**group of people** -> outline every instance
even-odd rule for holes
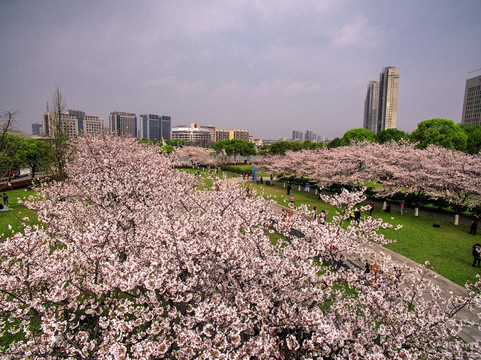
[[[325,225],[326,221],[326,217],[327,213],[325,210],[322,210],[317,216],[317,209],[315,205],[312,210],[312,220],[314,221],[318,220],[318,221],[321,225]]]

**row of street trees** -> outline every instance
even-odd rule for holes
[[[339,210],[333,221],[323,226],[314,221],[305,206],[289,217],[273,211],[267,201],[216,178],[212,189],[198,190],[202,179],[173,169],[172,156],[160,154],[157,147],[123,138],[104,135],[96,138],[84,137],[75,140],[75,151],[65,167],[66,177],[63,182],[53,182],[38,188],[38,195],[25,204],[37,212],[41,225],[28,227],[0,243],[0,330],[18,335],[9,347],[1,350],[6,358],[140,359],[272,359],[404,359],[479,358],[479,343],[468,344],[458,338],[459,331],[468,321],[455,320],[457,311],[480,305],[481,282],[468,286],[468,296],[444,298],[425,277],[427,270],[395,266],[385,257],[379,262],[379,271],[365,274],[360,270],[338,269],[340,259],[371,255],[364,245],[369,241],[386,242],[376,231],[381,225],[381,220],[369,218],[357,225],[339,226],[364,198],[361,192],[344,191],[336,196],[323,198]],[[274,246],[268,234],[282,235]],[[291,228],[302,231],[302,239],[292,235]]]

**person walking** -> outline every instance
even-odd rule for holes
[[[291,185],[291,184],[290,182],[287,186],[287,195],[289,195],[292,188]]]
[[[472,266],[475,267],[476,262],[478,265],[478,267],[481,267],[481,246],[479,243],[475,243],[477,244],[473,245],[472,251],[473,259],[474,257]]]
[[[400,205],[400,215],[403,215],[404,204],[403,200]]]
[[[370,216],[372,216],[372,213],[374,209],[375,205],[375,204],[372,200],[369,205],[370,206],[369,215]]]
[[[4,205],[8,206],[9,204],[8,199],[8,195],[4,192],[2,197],[3,199]]]
[[[476,235],[477,228],[479,220],[479,218],[478,214],[475,214],[473,217],[471,225],[469,234],[474,235]]]

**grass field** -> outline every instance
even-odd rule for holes
[[[443,276],[462,286],[468,281],[475,282],[477,274],[481,273],[480,268],[473,268],[471,250],[474,243],[481,243],[481,235],[472,236],[468,234],[469,229],[466,225],[456,226],[449,222],[422,216],[415,217],[411,214],[406,214],[402,216],[398,213],[387,213],[377,208],[372,215],[396,226],[400,223],[403,227],[399,230],[389,229],[382,230],[385,237],[395,241],[386,247],[423,265],[428,260],[431,264],[434,271]],[[317,198],[316,194],[299,191],[297,186],[293,186],[291,193],[294,197],[295,207],[305,203],[311,210],[315,205],[318,213],[322,210],[328,211],[327,220],[331,220],[335,209]],[[285,188],[278,186],[269,186],[250,183],[250,187],[255,189],[266,197],[271,198],[282,205],[287,205],[289,200]],[[434,222],[440,224],[440,228],[433,227]],[[368,216],[366,211],[362,216]]]
[[[21,189],[15,190],[5,191],[9,198],[9,210],[4,211],[0,211],[0,234],[1,238],[11,235],[12,231],[19,232],[22,228],[22,223],[26,221],[22,220],[26,217],[30,219],[29,223],[34,223],[36,220],[36,213],[33,211],[26,208],[22,205],[18,203],[18,198],[29,198],[27,197],[36,193],[29,190]],[[8,229],[9,224],[12,228],[12,230]]]

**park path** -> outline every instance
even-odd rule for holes
[[[467,290],[463,287],[440,275],[428,269],[427,278],[434,284],[438,286],[441,291],[441,295],[445,298],[449,298],[451,294],[459,296],[467,296]],[[421,265],[410,259],[404,256],[377,244],[371,243],[367,247],[372,250],[380,256],[388,255],[393,263],[400,264],[406,264],[413,268],[419,268]],[[459,334],[464,341],[469,342],[481,341],[481,330],[477,327],[469,326],[465,326]],[[455,315],[459,319],[469,319],[479,324],[480,320],[477,314],[480,313],[481,309],[476,309],[473,311],[462,310]],[[454,220],[454,216],[434,212],[430,213],[420,210],[419,215],[432,217],[436,219],[449,221]],[[274,203],[270,205],[273,211],[280,212],[290,208]],[[242,177],[227,178],[227,183],[238,184],[244,182]],[[391,205],[391,211],[399,211],[399,207]],[[382,207],[382,202],[377,201],[376,206]],[[447,215],[442,218],[437,217],[440,215]],[[460,219],[460,223],[467,223],[465,222]],[[406,207],[403,211],[406,213]],[[407,211],[409,214],[409,209]]]

